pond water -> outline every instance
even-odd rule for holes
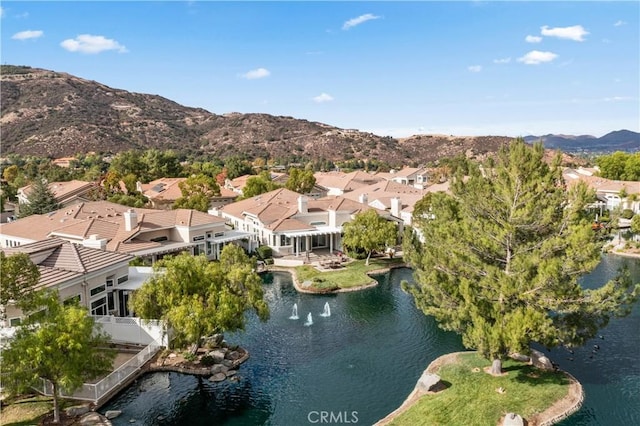
[[[226,339],[248,349],[252,357],[239,368],[240,381],[215,383],[191,376],[174,373],[154,373],[142,377],[102,408],[101,412],[112,409],[122,410],[124,414],[113,420],[114,426],[135,424],[156,425],[292,425],[319,424],[324,411],[333,424],[372,424],[397,408],[411,391],[422,372],[432,360],[445,353],[464,350],[457,335],[440,330],[433,319],[425,316],[415,308],[412,298],[400,289],[400,281],[412,279],[410,269],[399,269],[378,277],[380,285],[363,291],[323,296],[296,293],[288,273],[273,273],[265,276],[265,295],[271,310],[271,319],[262,324],[252,315],[245,333],[226,334]],[[549,355],[583,383],[587,396],[582,410],[564,422],[563,426],[600,424],[607,425],[640,424],[640,384],[639,357],[640,309],[636,306],[631,316],[621,320],[614,320],[602,332],[603,337],[570,355],[565,350],[555,350]],[[614,274],[622,262],[621,258],[608,256],[585,282],[586,286],[598,286]],[[640,263],[631,261],[636,281],[640,281]],[[290,319],[296,304],[299,320]],[[601,347],[591,359],[593,343]],[[328,303],[331,316],[322,315]],[[306,325],[310,313],[314,324]]]

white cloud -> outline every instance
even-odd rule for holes
[[[43,31],[39,30],[25,30],[27,31],[22,31],[15,34],[11,37],[12,39],[17,40],[21,40],[36,39],[42,36],[43,35]]]
[[[511,57],[506,57],[508,58],[503,58],[495,59],[494,58],[493,63],[499,64],[503,64],[510,63],[511,61]]]
[[[618,20],[618,21],[614,23],[614,26],[618,27],[621,26],[625,25],[628,23],[622,20]]]
[[[606,102],[618,102],[634,100],[634,98],[625,96],[615,96],[611,97],[607,97],[603,99]]]
[[[242,75],[243,78],[251,80],[264,78],[270,76],[270,71],[264,68],[256,68],[258,69],[251,70],[246,73]]]
[[[471,72],[476,73],[481,71],[482,70],[482,66],[480,65],[471,65],[473,66],[469,66],[468,69]]]
[[[529,43],[539,43],[542,41],[542,37],[538,36],[528,35],[525,37],[525,41]]]
[[[556,53],[533,50],[524,55],[524,56],[517,59],[518,61],[528,65],[536,65],[542,63],[550,62],[559,56]]]
[[[574,25],[576,26],[550,28],[546,26],[541,27],[541,34],[545,36],[551,37],[555,37],[563,39],[567,39],[577,41],[585,41],[584,36],[590,34],[580,25]]]
[[[0,18],[4,18],[5,14],[5,10],[4,8],[0,6]]]
[[[333,101],[335,99],[330,95],[324,92],[319,95],[315,97],[312,98],[313,101],[317,103],[321,103]]]
[[[16,18],[21,19],[25,19],[29,17],[29,13],[27,12],[26,12],[19,14],[15,15]]]
[[[77,36],[75,39],[66,39],[59,44],[65,49],[71,52],[77,52],[89,54],[96,54],[104,51],[113,50],[117,51],[120,53],[125,53],[129,51],[122,45],[118,42],[112,39],[108,39],[103,36],[99,35],[82,34]]]
[[[349,20],[344,23],[342,28],[343,30],[347,30],[351,28],[361,24],[367,21],[372,20],[378,19],[381,17],[371,14],[372,13],[368,13],[366,14],[365,14]]]

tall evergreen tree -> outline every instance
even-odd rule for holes
[[[530,148],[520,139],[500,151],[493,168],[471,167],[468,178],[457,177],[452,184],[452,195],[437,193],[431,195],[428,213],[415,218],[415,225],[421,232],[423,243],[416,239],[407,239],[404,249],[406,257],[414,268],[416,285],[406,287],[413,295],[419,308],[436,318],[443,329],[455,331],[462,335],[464,345],[477,350],[493,362],[491,372],[501,373],[501,361],[514,352],[527,353],[533,341],[549,347],[560,345],[579,345],[595,335],[598,329],[606,325],[611,316],[627,314],[637,297],[640,287],[631,283],[627,275],[622,275],[598,289],[584,290],[578,283],[579,277],[591,271],[599,262],[601,247],[594,234],[584,208],[594,195],[582,184],[567,191],[564,185],[558,158],[551,167],[543,161],[544,149],[540,143]]]
[[[54,194],[47,184],[46,180],[38,178],[34,180],[31,186],[31,190],[27,196],[27,203],[20,204],[19,209],[19,217],[26,217],[35,214],[45,214],[58,209],[59,205],[55,198]]]

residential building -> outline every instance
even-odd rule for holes
[[[327,250],[331,252],[342,250],[342,241],[341,236],[343,224],[351,220],[359,212],[372,208],[360,202],[337,196],[330,196],[319,199],[314,199],[283,188],[215,209],[214,213],[227,220],[237,230],[252,234],[249,251],[260,245],[269,245],[276,256],[284,256],[288,255],[301,256],[316,250]],[[394,221],[386,211],[377,210],[380,214]]]
[[[50,238],[14,248],[2,248],[6,256],[25,252],[37,266],[40,273],[40,278],[35,290],[54,289],[58,291],[61,302],[76,301],[87,308],[92,315],[115,315],[126,316],[128,312],[127,307],[128,291],[120,289],[127,284],[129,279],[129,261],[134,257],[131,255],[106,251],[71,243],[60,238]],[[6,326],[17,326],[24,314],[13,304],[2,307],[6,316]]]
[[[79,202],[90,200],[88,196],[89,193],[96,188],[96,183],[76,180],[65,182],[54,182],[48,183],[48,187],[54,195],[57,203],[62,206],[65,206]],[[28,185],[18,189],[17,194],[19,204],[28,204],[29,202],[28,197],[32,190],[32,185]]]
[[[347,173],[333,171],[331,172],[320,172],[314,173],[317,185],[325,189],[328,196],[335,195],[342,195],[349,192],[384,180],[384,178],[378,175],[358,170],[353,172]]]
[[[0,226],[0,247],[14,247],[53,237],[57,237],[75,243],[141,257],[151,263],[166,255],[187,251],[195,255],[204,254],[211,260],[217,259],[225,244],[248,238],[249,234],[232,230],[226,226],[224,219],[193,210],[184,209],[168,210],[157,210],[133,208],[105,201],[78,204],[43,215],[33,215]]]
[[[363,203],[380,210],[386,210],[393,216],[402,220],[404,225],[411,225],[414,205],[425,196],[429,192],[449,192],[449,183],[447,182],[440,184],[429,185],[425,189],[421,189],[391,180],[379,182],[368,186],[362,187],[344,194],[343,197]]]
[[[147,197],[152,208],[157,209],[171,209],[174,202],[183,195],[182,194],[179,184],[187,179],[185,178],[161,178],[156,180],[152,181],[147,184],[137,183],[137,190]]]
[[[623,181],[606,179],[595,175],[596,169],[572,169],[568,168],[563,171],[563,176],[568,186],[583,182],[589,187],[595,190],[598,201],[592,207],[601,207],[610,211],[618,208],[625,209],[630,209],[635,213],[640,213],[640,181]]]

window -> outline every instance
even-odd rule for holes
[[[193,238],[194,243],[196,241],[202,241],[206,238],[204,237],[206,236],[203,235],[194,237]]]
[[[117,281],[118,284],[121,284],[127,281],[128,281],[128,275],[124,275],[126,276],[119,277]]]
[[[90,295],[93,296],[97,295],[105,291],[106,289],[106,285],[100,285],[90,290]]]
[[[196,256],[200,255],[201,254],[205,254],[205,245],[203,244],[198,244],[193,247],[193,255]]]
[[[316,222],[312,222],[311,221],[310,226],[325,226],[326,224],[327,223],[323,221],[320,221]]]
[[[220,237],[224,236],[224,232],[217,232],[213,235],[216,237]]]
[[[115,296],[113,291],[110,291],[107,295],[107,307],[109,311],[110,312],[115,311]]]
[[[151,238],[150,241],[155,242],[161,242],[169,240],[167,236],[158,236],[160,237]]]
[[[106,278],[106,286],[108,287],[112,287],[114,284],[114,276],[110,276]]]
[[[91,314],[101,316],[108,315],[106,300],[106,296],[91,303]]]
[[[291,245],[291,238],[284,235],[281,235],[280,238],[280,246],[286,246]]]
[[[16,327],[20,325],[21,323],[21,318],[19,317],[15,317],[17,318],[13,318],[9,319],[10,328],[11,327]]]
[[[79,293],[78,295],[72,296],[64,300],[63,303],[66,306],[77,304],[80,304],[81,300],[81,296]]]

